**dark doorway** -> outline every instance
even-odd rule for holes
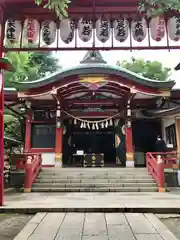
[[[104,161],[105,165],[109,165],[110,164],[115,165],[116,160],[115,143],[115,137],[113,129],[109,128],[96,130],[91,130],[78,128],[76,127],[73,132],[72,141],[72,153],[76,155],[77,150],[83,150],[84,154],[91,153],[99,154],[103,153],[104,155]],[[71,163],[72,165],[72,160]]]
[[[155,152],[156,146],[156,139],[158,134],[161,134],[161,122],[158,120],[146,120],[142,119],[144,120],[137,120],[133,121],[132,125],[133,135],[133,140],[135,155],[136,156],[137,154],[137,160],[135,156],[135,161],[136,162],[140,161],[138,162],[141,166],[145,165],[145,156],[146,152]],[[139,158],[143,155],[144,155],[144,160],[142,157],[141,161]]]

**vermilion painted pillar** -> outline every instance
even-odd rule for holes
[[[128,128],[127,126],[126,131],[126,166],[129,167],[134,167],[134,153],[133,144],[132,131],[132,127],[130,127]]]
[[[62,145],[63,135],[63,131],[61,119],[60,103],[58,100],[57,104],[56,119],[56,137],[55,154],[55,165],[58,166],[63,166],[62,157]]]
[[[31,124],[32,116],[32,112],[29,112],[28,114],[28,118],[26,120],[26,126],[25,139],[25,143],[24,152],[29,152],[31,148]]]
[[[3,206],[4,202],[4,77],[3,72],[0,68],[0,81],[2,81],[2,83],[0,91],[0,206]],[[3,45],[4,31],[4,27],[2,27],[0,33],[0,57],[3,57]],[[0,5],[0,22],[3,26],[3,10]]]
[[[55,154],[55,165],[60,166],[62,166],[63,165],[62,160],[62,143],[63,133],[63,129],[61,126],[60,128],[56,127],[56,139]]]
[[[126,167],[134,167],[134,151],[133,142],[132,129],[131,114],[130,103],[128,103],[127,108],[126,131]]]

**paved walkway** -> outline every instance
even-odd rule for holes
[[[180,213],[180,194],[172,193],[119,193],[77,193],[10,193],[6,194],[5,199],[5,206],[0,208],[0,212],[7,211],[11,211],[13,210],[17,212],[20,210],[27,212],[26,210],[29,209],[33,210],[34,208],[34,213],[40,212],[57,211],[74,211],[74,209],[80,212],[91,211],[95,212],[100,210],[108,212],[112,212],[112,210],[116,211],[123,212],[128,209],[133,209],[137,212],[143,212],[143,210],[143,209],[147,209],[144,212],[174,213]]]
[[[64,213],[38,213],[30,221],[14,240],[82,240],[153,240],[178,240],[156,216],[152,214],[130,213],[123,214],[123,213]]]

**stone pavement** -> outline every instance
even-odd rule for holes
[[[78,240],[145,240],[178,240],[157,217],[153,214],[129,213],[61,213],[37,213],[17,236],[14,240]]]
[[[0,212],[22,212],[26,213],[31,212],[31,213],[44,212],[52,212],[50,211],[59,212],[67,211],[72,212],[74,211],[79,212],[141,212],[164,213],[180,213],[180,194],[172,193],[174,192],[168,193],[116,193],[82,193],[77,193],[7,193],[5,196],[5,206],[0,207]]]

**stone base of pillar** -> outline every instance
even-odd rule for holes
[[[130,153],[126,153],[126,167],[134,167],[135,166],[134,161],[134,153],[132,152],[128,152]]]
[[[62,157],[62,153],[56,153],[55,156],[55,166],[63,167],[61,166],[63,166]]]
[[[127,159],[126,163],[126,167],[134,167],[135,166],[134,161],[128,161]]]

